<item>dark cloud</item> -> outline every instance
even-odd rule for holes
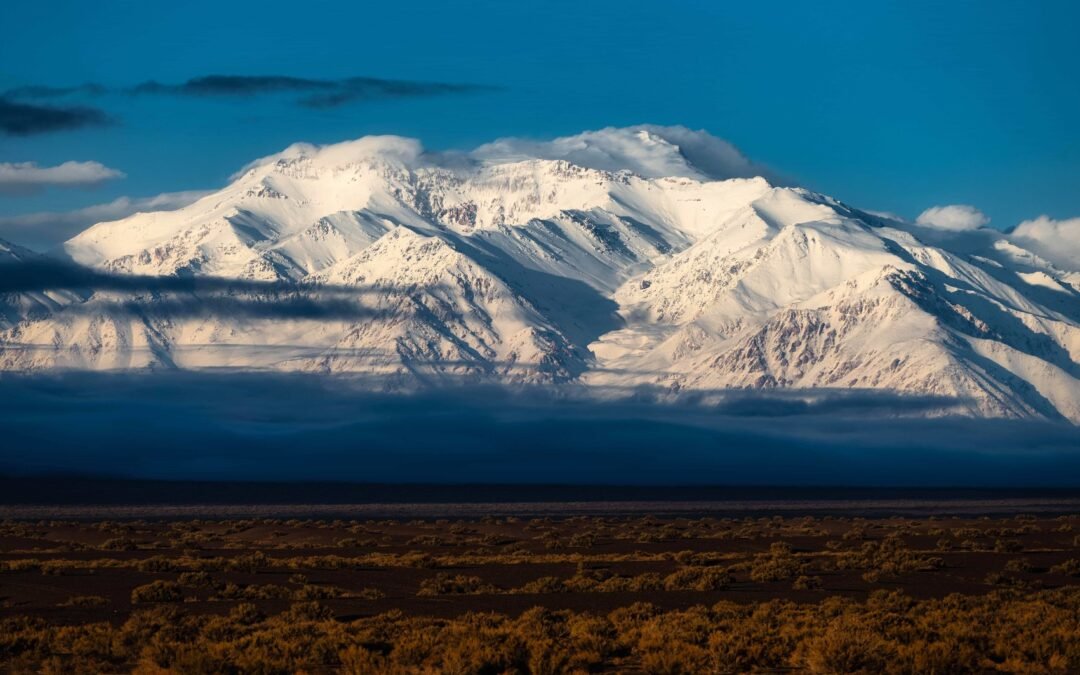
[[[286,291],[238,295],[218,294],[209,296],[173,293],[163,297],[158,296],[116,300],[97,298],[85,305],[75,305],[65,311],[69,313],[83,313],[93,316],[122,314],[135,317],[178,319],[208,317],[224,317],[259,320],[368,321],[388,317],[387,312],[365,306],[353,295],[329,297],[299,289]],[[357,289],[356,295],[362,295],[362,289]]]
[[[211,75],[192,79],[179,84],[164,84],[152,81],[143,83],[128,90],[131,94],[163,94],[205,97],[248,97],[267,94],[286,93],[305,94],[296,101],[305,107],[318,108],[336,107],[350,102],[412,97],[426,97],[485,91],[493,88],[474,85],[431,82],[420,82],[363,77],[357,77],[334,80],[313,79],[284,76],[241,76]]]
[[[0,97],[0,131],[7,135],[20,136],[75,130],[83,128],[107,126],[112,122],[109,116],[100,109],[84,106],[59,107],[18,102],[5,97]]]
[[[248,280],[206,276],[169,276],[122,274],[114,274],[60,260],[42,256],[38,259],[0,264],[0,294],[49,290],[68,290],[88,292],[105,291],[129,293],[196,292],[284,292],[306,287],[298,283]],[[356,291],[355,287],[326,285],[318,288],[327,290]]]
[[[154,81],[148,81],[126,90],[133,94],[165,94],[195,96],[251,96],[261,94],[284,92],[301,92],[317,90],[331,90],[335,88],[335,82],[283,76],[241,76],[211,75],[192,79],[179,84],[165,84]]]
[[[338,81],[334,91],[313,94],[300,99],[299,104],[313,108],[327,108],[339,106],[350,102],[393,98],[428,97],[467,93],[477,93],[497,91],[497,87],[477,85],[430,82],[416,82],[357,77]]]
[[[314,109],[332,108],[356,102],[408,98],[419,98],[496,91],[497,87],[469,84],[409,81],[366,77],[355,77],[339,79],[314,79],[275,75],[262,76],[207,75],[176,84],[147,81],[132,87],[114,88],[95,83],[64,87],[30,85],[10,89],[0,94],[0,132],[10,135],[29,135],[109,125],[114,121],[102,110],[86,105],[64,107],[44,104],[39,101],[84,96],[98,96],[108,94],[147,95],[167,95],[206,98],[246,98],[277,94],[294,95],[296,105]]]
[[[120,313],[141,317],[149,315],[176,318],[199,316],[229,316],[261,319],[360,320],[379,318],[384,314],[360,302],[373,291],[365,286],[311,285],[297,283],[232,279],[206,276],[163,276],[112,274],[62,261],[41,257],[36,259],[0,264],[0,294],[64,290],[76,292],[86,299],[98,292],[106,293],[84,303],[65,306],[65,313]]]

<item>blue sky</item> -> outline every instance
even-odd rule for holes
[[[48,167],[68,160],[97,161],[127,175],[94,187],[0,195],[0,217],[39,211],[68,210],[127,196],[218,187],[241,165],[296,141],[331,142],[379,132],[419,137],[429,148],[468,148],[500,136],[552,137],[602,127],[646,122],[704,128],[796,182],[865,208],[892,211],[911,218],[932,204],[973,203],[1002,228],[1041,214],[1061,219],[1080,215],[1080,52],[1075,45],[1080,3],[1064,1],[894,2],[565,2],[248,2],[51,2],[6,0],[0,32],[0,89],[100,83],[112,93],[63,97],[48,104],[94,106],[110,116],[114,124],[52,133],[0,136],[0,162],[33,162]],[[492,86],[491,91],[360,101],[330,108],[303,108],[289,95],[222,98],[174,95],[135,96],[121,91],[149,80],[171,84],[209,75],[268,75],[327,80],[356,76]]]

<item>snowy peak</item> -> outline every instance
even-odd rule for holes
[[[354,171],[359,167],[393,166],[401,168],[416,165],[424,150],[418,140],[397,136],[367,136],[356,140],[323,146],[301,143],[293,144],[281,152],[252,161],[232,178],[254,178],[274,174],[295,178],[318,177],[325,172]]]

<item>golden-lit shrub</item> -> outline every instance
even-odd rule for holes
[[[545,576],[529,582],[514,590],[513,593],[530,594],[540,594],[559,593],[568,591],[561,578],[550,576]]]
[[[663,589],[668,590],[680,590],[711,591],[727,588],[733,581],[732,575],[726,568],[712,567],[687,567],[678,570],[663,579]]]
[[[214,579],[208,573],[201,571],[185,572],[178,575],[177,583],[181,586],[195,588],[210,588],[217,585]]]
[[[805,666],[813,673],[883,673],[890,660],[890,644],[868,626],[866,622],[857,617],[844,614],[831,621],[823,634],[818,637],[810,639],[804,649]]]
[[[780,543],[774,543],[768,553],[756,555],[750,569],[750,578],[756,582],[767,582],[791,579],[801,574],[805,566],[792,554],[790,547]]]
[[[131,593],[131,602],[136,604],[141,603],[154,603],[177,602],[183,599],[182,588],[175,582],[160,580],[156,580],[151,583],[134,588]]]
[[[170,605],[137,612],[120,626],[104,623],[54,627],[41,619],[11,618],[0,620],[0,670],[19,672],[171,672],[194,673],[244,672],[449,673],[544,673],[636,670],[663,673],[782,671],[894,673],[963,673],[997,669],[1012,672],[1072,672],[1080,668],[1080,589],[1064,588],[1022,596],[1011,590],[980,596],[952,596],[939,600],[916,600],[898,593],[875,593],[865,603],[835,597],[813,604],[774,601],[746,604],[722,602],[712,606],[670,611],[639,602],[604,615],[534,608],[515,618],[491,614],[467,614],[454,619],[409,617],[398,611],[344,623],[334,619],[331,610],[314,602],[298,603],[278,615],[266,617],[251,603],[237,605],[227,615],[185,614]]]

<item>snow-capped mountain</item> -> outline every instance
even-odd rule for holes
[[[955,398],[969,414],[1080,420],[1080,290],[1076,270],[1060,270],[994,230],[946,233],[861,211],[808,190],[773,185],[733,147],[700,131],[645,126],[597,131],[544,143],[500,141],[463,154],[426,153],[416,140],[378,136],[330,146],[297,145],[245,167],[227,187],[174,212],[144,213],[94,226],[64,244],[68,255],[79,264],[117,275],[236,281],[192,289],[157,285],[141,291],[39,292],[0,304],[0,367],[7,369],[236,367],[370,375],[383,387],[406,386],[446,377],[480,381],[551,383],[576,382],[609,390],[645,386],[674,393],[744,387],[868,388]],[[29,254],[4,246],[0,256]]]

